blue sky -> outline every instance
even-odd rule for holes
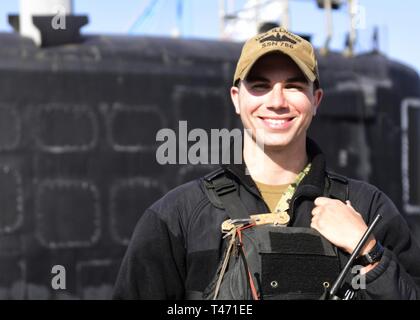
[[[186,37],[215,39],[219,37],[218,0],[183,0],[183,15],[181,20],[177,19],[177,0],[73,0],[76,14],[88,14],[90,18],[90,24],[83,29],[83,33],[132,34],[137,35],[142,34],[151,35],[170,36],[178,24],[180,26],[181,36]],[[380,49],[391,58],[412,66],[420,73],[420,35],[418,30],[417,23],[420,19],[420,0],[393,1],[389,0],[359,0],[365,11],[365,28],[359,31],[359,42],[357,48],[360,52],[371,49],[371,39],[374,26],[379,27],[380,35]],[[291,30],[300,33],[312,34],[315,46],[321,46],[325,38],[325,24],[323,11],[318,9],[314,0],[296,0],[291,2]],[[339,50],[343,48],[345,33],[349,23],[344,9],[333,14],[334,24],[334,35],[331,47]],[[7,14],[18,12],[19,0],[0,0],[0,32],[11,31],[7,23]],[[148,14],[146,19],[137,19],[149,8],[153,8]],[[244,0],[237,0],[238,5]],[[155,1],[155,6],[150,6]]]

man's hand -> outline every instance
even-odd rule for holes
[[[362,217],[351,205],[348,200],[346,205],[341,201],[319,196],[314,202],[315,206],[312,212],[313,217],[312,218],[311,227],[315,229],[336,246],[341,248],[350,254],[352,253],[365,232],[368,228]],[[372,234],[363,249],[361,250],[360,255],[364,255],[372,249],[376,242]]]

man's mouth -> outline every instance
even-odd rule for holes
[[[287,129],[291,124],[291,123],[295,118],[296,117],[280,118],[275,118],[263,117],[259,117],[266,126],[272,129]]]

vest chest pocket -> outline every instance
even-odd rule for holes
[[[331,284],[339,274],[340,266],[336,250],[332,245],[315,230],[306,228],[282,227],[265,225],[248,228],[242,231],[236,242],[237,250],[231,250],[227,266],[221,278],[220,273],[220,266],[213,282],[208,288],[205,298],[213,299],[212,292],[214,293],[215,283],[219,280],[217,299],[319,299],[324,291],[324,285],[327,283]]]
[[[296,228],[292,227],[282,228],[267,226],[266,228],[254,229],[259,247],[259,268],[260,275],[255,275],[256,279],[260,278],[259,283],[259,293],[261,298],[266,299],[318,299],[323,294],[325,285],[333,282],[339,274],[340,266],[336,250],[332,245],[315,230],[307,228]]]

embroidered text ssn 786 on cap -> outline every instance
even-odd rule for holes
[[[313,46],[307,41],[299,36],[292,33],[283,28],[274,28],[266,32],[258,35],[248,40],[244,45],[239,59],[237,65],[233,81],[234,86],[238,80],[244,80],[248,74],[255,62],[264,55],[269,53],[278,51],[287,55],[297,64],[309,81],[313,82],[317,79],[319,83],[319,78],[317,62]]]

